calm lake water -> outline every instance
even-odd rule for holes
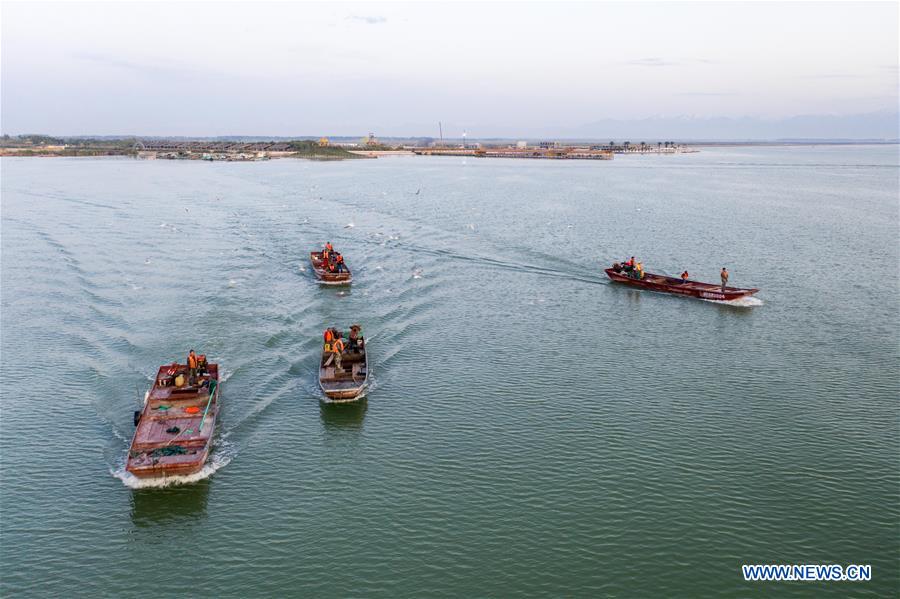
[[[492,596],[895,596],[900,590],[900,308],[898,304],[898,146],[713,149],[679,156],[618,156],[610,163],[426,157],[330,162],[207,163],[118,159],[2,159],[2,351],[0,593],[4,596]],[[140,488],[122,471],[136,410],[159,364],[183,359],[191,346],[220,363],[225,375],[215,455],[199,481],[165,488]],[[361,405],[321,404],[315,373],[323,327],[360,322],[368,336],[375,384]],[[601,268],[634,253],[649,270],[713,281],[726,265],[736,286],[760,287],[758,299],[730,305],[643,292],[608,283]],[[869,583],[744,583],[742,563],[872,564]],[[318,286],[305,257],[328,239],[343,251],[356,279],[350,291]]]

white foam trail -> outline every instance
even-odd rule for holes
[[[211,453],[206,463],[200,471],[191,475],[175,476],[161,478],[141,479],[126,471],[124,463],[115,469],[109,469],[112,475],[122,481],[124,485],[132,489],[161,488],[175,485],[190,484],[207,478],[230,462],[237,453],[233,445],[226,442],[220,442],[219,446]]]
[[[761,299],[754,297],[743,297],[731,301],[713,300],[702,300],[718,304],[739,307],[755,307],[764,305],[764,303]]]

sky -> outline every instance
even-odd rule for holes
[[[860,137],[885,129],[885,137],[898,137],[898,2],[691,2],[418,2],[414,3],[188,2],[57,3],[4,1],[0,6],[0,126],[6,134],[43,133],[58,135],[356,135],[437,136],[439,120],[447,137],[520,137],[554,135],[566,137],[627,133],[630,128],[657,126],[662,136],[676,124],[686,132],[768,125],[767,135],[791,134],[797,117],[822,116],[809,130],[827,133],[859,127]]]

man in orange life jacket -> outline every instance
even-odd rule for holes
[[[323,352],[330,353],[331,351],[331,345],[333,342],[335,337],[333,328],[327,328],[323,334],[324,342]]]
[[[344,350],[344,344],[341,338],[337,336],[331,345],[331,352],[327,360],[325,361],[324,366],[329,366],[333,361],[335,364],[335,370],[338,371],[342,370],[342,354]]]
[[[193,385],[197,376],[198,364],[198,358],[193,349],[192,348],[189,352],[187,359],[187,364],[189,371],[188,384]]]
[[[689,274],[687,270],[685,270],[681,275],[682,284],[688,282],[689,276]]]
[[[342,254],[338,253],[335,253],[335,263],[337,272],[343,272],[345,269],[344,260]]]

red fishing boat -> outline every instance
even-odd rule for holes
[[[609,268],[604,270],[609,278],[614,281],[654,291],[694,297],[710,300],[729,301],[750,296],[757,293],[760,289],[730,287],[726,286],[723,291],[722,286],[709,283],[705,283],[689,280],[683,281],[679,278],[671,277],[649,273],[645,273],[642,279],[634,278],[624,271],[618,271],[614,268]]]
[[[331,285],[346,285],[352,283],[352,277],[350,269],[344,263],[342,272],[332,272],[327,269],[323,257],[323,252],[319,251],[310,253],[310,260],[315,276],[319,279],[322,284]]]
[[[134,413],[136,429],[131,443],[126,466],[127,471],[140,478],[157,478],[195,473],[202,469],[209,455],[218,409],[219,385],[218,364],[209,364],[199,369],[194,381],[189,380],[190,372],[186,365],[174,363],[160,367],[155,380],[146,397],[143,409]]]

